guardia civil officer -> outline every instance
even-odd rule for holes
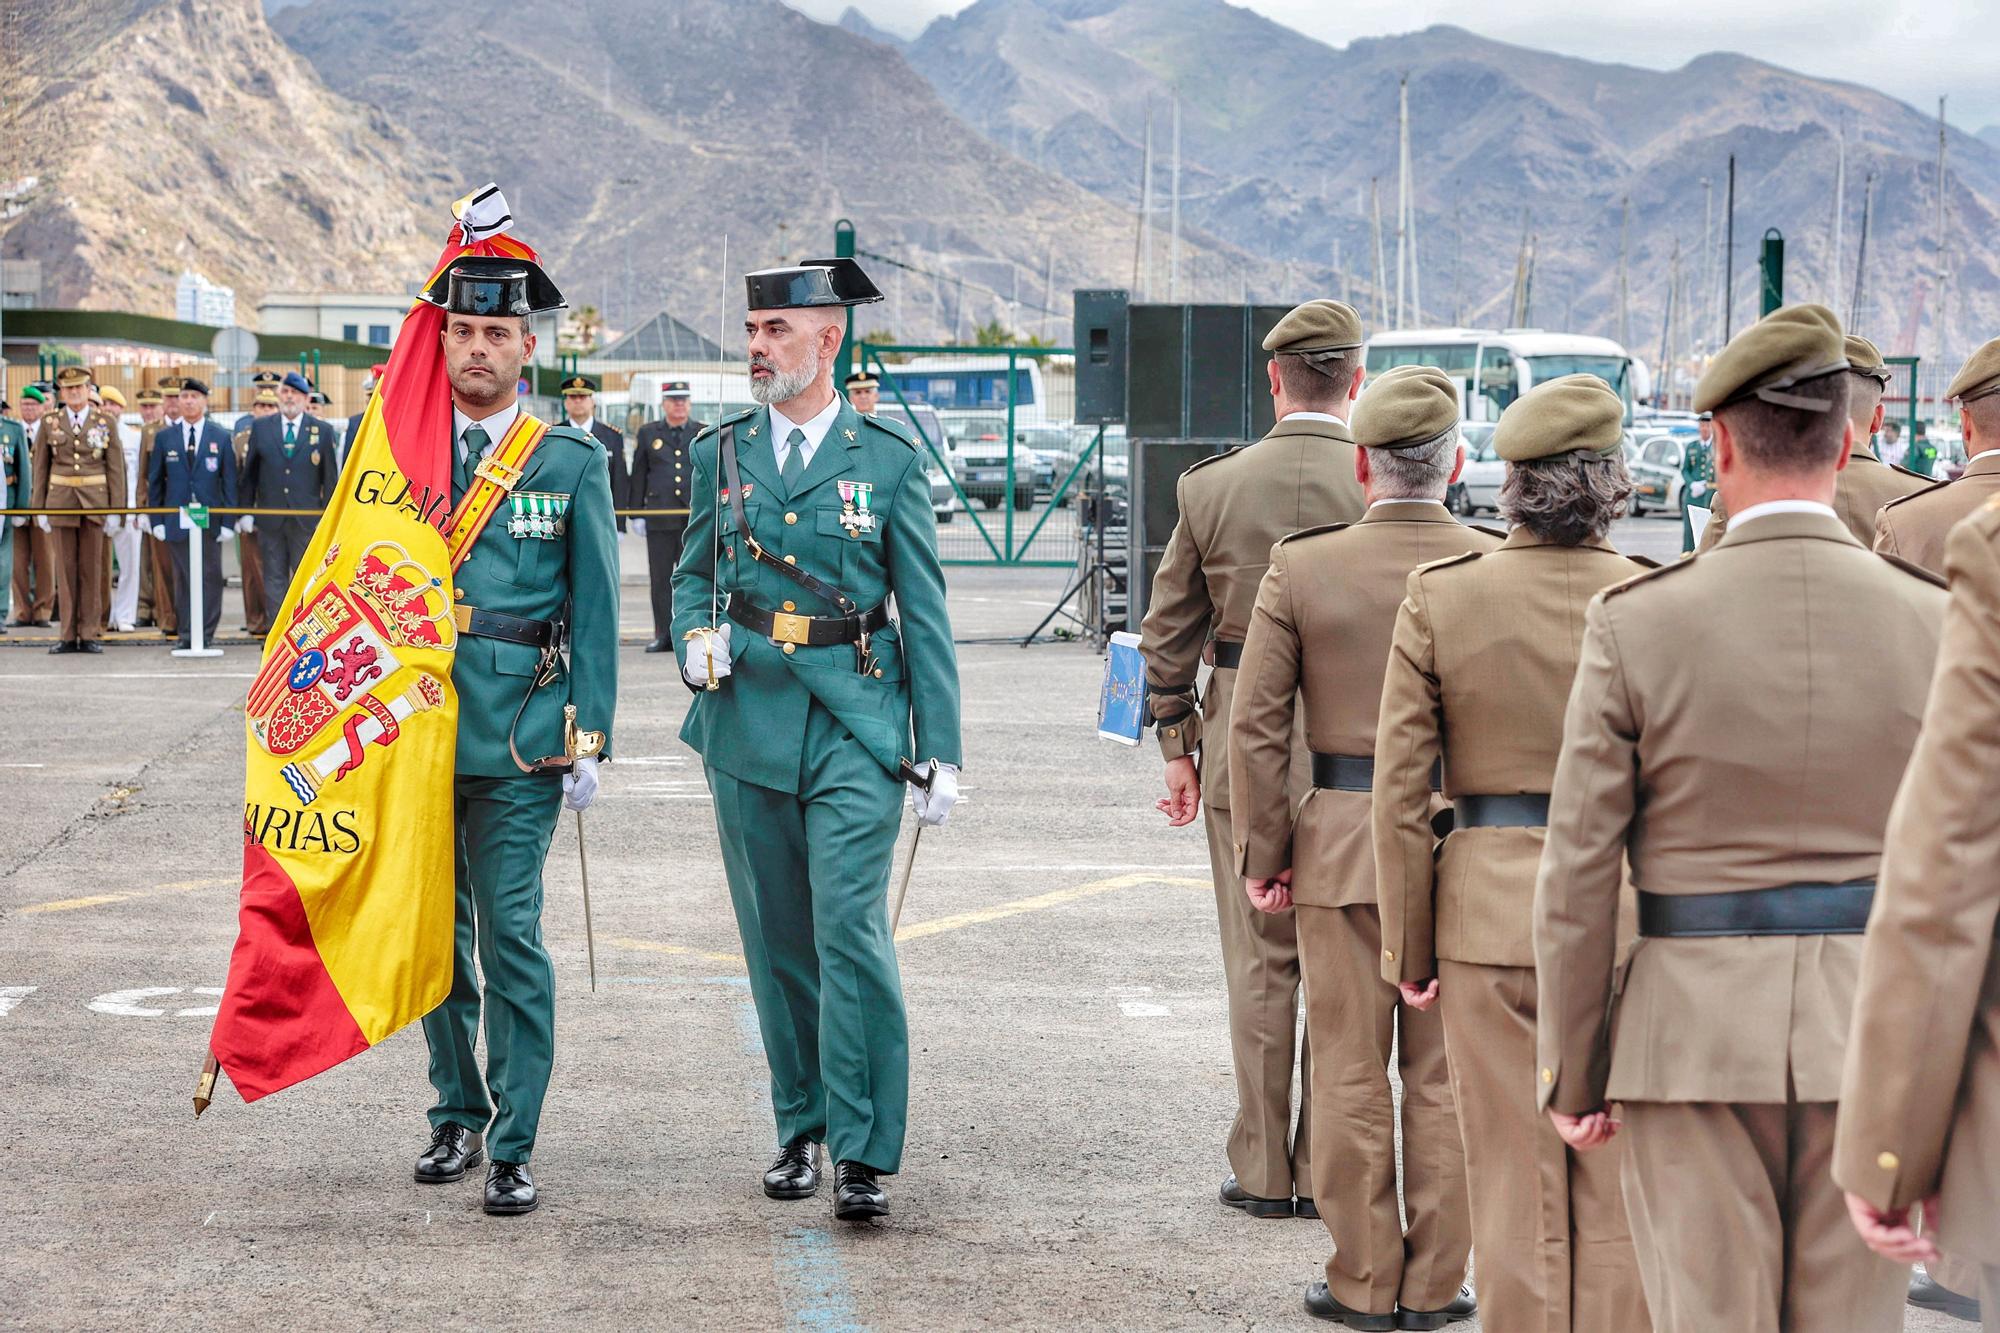
[[[31,466],[35,508],[68,509],[107,508],[124,499],[125,451],[118,421],[110,412],[89,403],[93,374],[82,366],[65,366],[56,375],[59,406],[39,419],[34,439]],[[60,637],[50,653],[99,652],[104,612],[104,563],[110,553],[105,534],[123,525],[118,516],[38,516],[35,526],[51,536]]]
[[[1397,987],[1379,975],[1383,943],[1370,832],[1377,710],[1392,631],[1410,571],[1425,562],[1499,546],[1498,535],[1458,523],[1441,501],[1463,466],[1458,393],[1449,377],[1430,367],[1402,366],[1384,373],[1362,394],[1353,414],[1354,476],[1369,502],[1361,521],[1308,529],[1277,542],[1258,590],[1238,671],[1228,742],[1235,868],[1256,911],[1295,914],[1311,1048],[1313,1197],[1335,1251],[1304,1296],[1308,1313],[1356,1329],[1436,1328],[1473,1316],[1475,1301],[1463,1288],[1471,1242],[1462,1145],[1439,1017],[1400,1005]],[[1289,781],[1300,712],[1311,756],[1311,789],[1302,793]],[[1401,1080],[1401,1153],[1391,1073]]]
[[[337,486],[336,427],[307,410],[312,386],[296,371],[287,373],[276,390],[278,412],[252,422],[240,490],[244,507],[324,511]],[[319,521],[315,514],[268,517],[253,521],[262,559],[265,602],[271,615],[276,615]],[[253,518],[245,515],[238,531],[252,532]]]
[[[1871,1255],[1850,1225],[1833,1175],[1835,1115],[1862,943],[1896,785],[1918,733],[1946,599],[1931,576],[1863,548],[1834,510],[1838,471],[1851,454],[1853,376],[1838,319],[1823,306],[1784,306],[1732,339],[1699,380],[1695,405],[1716,417],[1718,487],[1736,517],[1713,550],[1610,587],[1590,602],[1555,775],[1534,903],[1539,1099],[1571,1148],[1595,1149],[1620,1129],[1612,1104],[1622,1102],[1625,1200],[1648,1306],[1660,1333],[1900,1328],[1905,1269]],[[1639,942],[1616,989],[1619,900],[1628,862],[1638,897]]]
[[[622,507],[629,505],[630,488],[623,433],[608,423],[595,419],[594,412],[597,381],[579,374],[568,377],[561,383],[561,398],[569,427],[596,438],[606,451],[610,470],[610,481],[615,506]],[[626,519],[618,518],[615,528],[622,533],[626,528]]]
[[[208,386],[196,377],[181,379],[179,421],[155,435],[148,465],[148,502],[150,506],[182,508],[196,501],[212,510],[237,506],[237,455],[230,434],[208,416]],[[173,605],[181,649],[192,646],[190,529],[182,525],[178,515],[152,515],[152,535],[167,546],[172,563]],[[233,535],[231,519],[218,515],[200,533],[203,563],[202,615],[205,643],[212,643],[220,622],[223,575],[220,559],[220,540]]]
[[[1273,543],[1292,531],[1361,518],[1364,506],[1347,419],[1363,382],[1361,323],[1353,309],[1337,301],[1308,301],[1285,315],[1263,342],[1277,421],[1262,441],[1196,464],[1177,483],[1178,518],[1153,585],[1141,636],[1153,720],[1157,721],[1168,795],[1159,805],[1175,828],[1194,822],[1207,799],[1206,831],[1220,931],[1238,1109],[1225,1143],[1230,1172],[1218,1192],[1222,1203],[1257,1217],[1314,1216],[1310,1044],[1297,1053],[1301,1089],[1294,1133],[1293,1090],[1300,970],[1293,917],[1256,912],[1245,898],[1231,842],[1229,719],[1243,640]],[[1310,783],[1303,746],[1294,754],[1294,786],[1302,792]],[[1197,705],[1197,675],[1205,661],[1214,667]]]
[[[1989,497],[2000,493],[2000,337],[1984,343],[1956,373],[1945,394],[1957,403],[1967,462],[1963,473],[1954,481],[1934,485],[1888,502],[1877,515],[1874,549],[1906,559],[1942,575],[1947,537],[1953,526],[1980,508]]]
[[[874,374],[866,371],[855,371],[846,376],[843,387],[849,402],[856,412],[866,415],[874,414],[879,403],[880,381]]]
[[[1575,374],[1538,385],[1506,408],[1492,435],[1493,449],[1508,465],[1497,501],[1513,530],[1497,549],[1433,562],[1410,573],[1389,652],[1374,746],[1373,843],[1382,935],[1381,973],[1419,1010],[1437,1004],[1464,1141],[1482,1326],[1491,1333],[1643,1333],[1649,1326],[1619,1178],[1623,1143],[1590,1155],[1570,1151],[1535,1103],[1536,998],[1531,910],[1549,797],[1587,604],[1595,593],[1648,567],[1615,552],[1606,536],[1632,493],[1622,453],[1623,401],[1603,379]],[[1440,848],[1434,830],[1439,763],[1454,822]]]
[[[691,419],[691,390],[687,381],[667,380],[661,384],[662,419],[641,425],[629,481],[629,505],[636,509],[689,510],[691,501],[692,443],[706,424]],[[650,596],[654,634],[646,653],[672,652],[672,584],[674,568],[679,559],[689,516],[686,512],[648,515],[629,520],[630,529],[647,542]]]
[[[421,295],[445,311],[441,336],[453,401],[453,512],[496,506],[455,575],[457,643],[451,677],[459,702],[454,793],[457,825],[455,959],[451,992],[423,1021],[437,1101],[429,1112],[432,1139],[415,1164],[417,1182],[448,1184],[489,1157],[482,1207],[491,1215],[535,1210],[541,1198],[530,1164],[553,1060],[554,974],[542,941],[543,865],[560,811],[590,806],[598,788],[597,758],[567,759],[563,708],[573,703],[576,727],[602,734],[608,759],[616,695],[618,567],[608,458],[597,439],[566,426],[548,428],[523,411],[515,389],[536,345],[528,317],[566,304],[550,278],[532,261],[462,255]],[[485,1068],[475,1052],[484,1007]]]
[[[906,772],[930,783],[908,791],[921,824],[942,825],[955,802],[961,757],[959,684],[922,450],[899,428],[857,413],[836,393],[831,375],[844,331],[843,307],[882,299],[855,261],[831,258],[746,276],[751,393],[763,406],[728,417],[694,444],[694,510],[674,582],[674,618],[685,677],[698,690],[680,735],[703,757],[767,1058],[780,1152],[763,1181],[771,1198],[804,1199],[818,1190],[820,1142],[837,1165],[835,1217],[861,1221],[888,1211],[879,1177],[899,1171],[907,1119],[909,1039],[886,898]]]

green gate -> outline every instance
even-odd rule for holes
[[[946,564],[1072,566],[1081,541],[1077,500],[1104,437],[1101,427],[1074,427],[1074,360],[1068,348],[887,345],[860,343],[855,348],[861,369],[880,379],[879,414],[910,428],[930,457],[941,556]]]

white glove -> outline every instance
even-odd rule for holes
[[[929,791],[910,783],[909,799],[912,810],[917,816],[921,825],[929,827],[944,826],[958,798],[958,767],[933,760],[929,762],[934,775]]]
[[[646,536],[646,520],[642,518],[628,519],[628,530],[634,535],[641,537]]]
[[[44,532],[52,532],[52,526],[50,518],[45,516],[37,516],[35,520],[37,527]]]
[[[17,528],[26,526],[28,519],[24,516],[20,517],[14,517],[12,520],[12,525]]]
[[[103,524],[103,529],[106,534],[112,534],[121,530],[123,523],[122,517],[114,515],[104,517]]]
[[[232,526],[226,525],[220,525],[218,528],[218,539],[222,541],[233,541],[237,535],[235,530]]]
[[[163,542],[167,541],[167,529],[165,525],[155,523],[151,529],[151,533],[156,540]]]
[[[254,531],[254,518],[250,515],[241,515],[236,524],[236,530],[239,534],[248,535]]]
[[[581,812],[594,803],[599,789],[599,781],[597,772],[598,756],[585,756],[575,760],[571,772],[565,774],[562,779],[565,809]]]
[[[712,657],[714,680],[719,681],[729,676],[732,670],[731,625],[725,622],[714,630],[710,647],[705,648],[700,638],[683,641],[682,674],[689,684],[698,688],[705,688],[710,682],[709,670]]]

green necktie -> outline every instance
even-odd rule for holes
[[[453,482],[453,502],[455,507],[472,484],[475,466],[490,440],[488,433],[479,424],[475,423],[467,427],[463,435]]]
[[[781,478],[786,488],[788,497],[792,494],[797,482],[805,467],[802,453],[805,442],[803,431],[795,427],[787,437],[788,452],[781,466]]]
[[[296,444],[296,425],[294,421],[288,420],[285,427],[284,445],[288,458],[291,454]]]

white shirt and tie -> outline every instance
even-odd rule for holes
[[[458,462],[476,465],[477,459],[468,459],[467,432],[476,426],[484,433],[485,439],[479,442],[479,457],[483,458],[495,449],[513,427],[520,413],[518,397],[506,407],[482,419],[475,420],[454,406],[454,419],[455,458]]]
[[[781,477],[789,488],[810,464],[838,416],[842,400],[836,393],[824,408],[806,422],[794,422],[775,406],[770,407],[774,455]],[[795,449],[797,462],[792,461]]]

